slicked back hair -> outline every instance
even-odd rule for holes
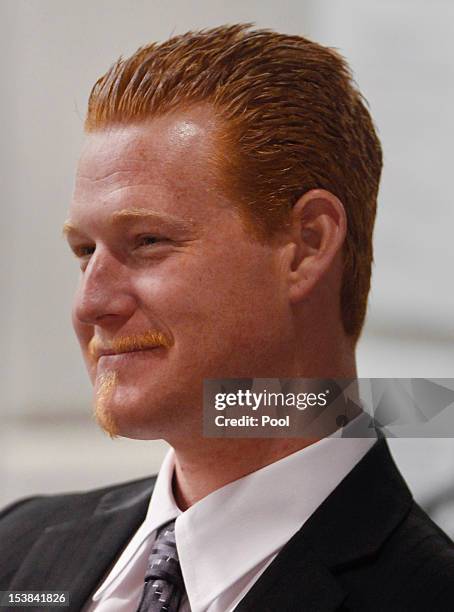
[[[359,337],[366,313],[373,255],[372,238],[382,161],[381,147],[364,100],[355,85],[346,62],[337,52],[301,37],[281,34],[268,30],[252,30],[250,24],[238,24],[183,34],[161,43],[153,43],[141,48],[126,60],[121,58],[95,84],[90,95],[85,126],[88,133],[119,124],[143,122],[164,114],[202,104],[209,104],[224,127],[219,142],[219,155],[213,158],[219,169],[225,194],[238,206],[258,240],[267,241],[285,227],[292,207],[305,192],[315,188],[323,188],[335,194],[345,206],[348,224],[344,253],[344,267],[339,305],[345,332],[355,342]]]

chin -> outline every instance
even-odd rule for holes
[[[188,426],[188,416],[195,413],[188,405],[187,399],[181,397],[179,401],[172,391],[170,395],[146,392],[141,392],[136,388],[131,389],[123,388],[118,384],[118,377],[111,373],[97,382],[97,386],[94,401],[94,415],[99,425],[111,438],[120,437],[143,440],[166,439],[175,435],[186,435],[194,428]],[[202,427],[201,414],[198,420],[200,431]]]
[[[99,425],[111,438],[122,437],[133,439],[148,440],[159,439],[163,439],[164,429],[159,424],[158,419],[150,419],[150,414],[137,414],[129,409],[125,412],[124,407],[119,407],[114,404],[112,405],[95,403],[94,415]]]

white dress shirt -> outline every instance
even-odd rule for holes
[[[172,490],[172,480],[175,459],[173,449],[169,450],[161,467],[144,522],[134,535],[101,585],[84,608],[84,612],[134,612],[137,608],[143,588],[147,560],[158,529],[167,522],[176,518],[175,529],[177,548],[187,594],[180,605],[179,612],[231,612],[241,600],[290,538],[294,535],[372,446],[377,438],[341,438],[335,435],[322,440],[216,490],[183,512],[176,505]]]

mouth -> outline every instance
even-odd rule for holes
[[[97,356],[98,362],[102,357],[113,358],[117,357],[121,358],[128,357],[132,357],[153,351],[160,348],[163,348],[161,344],[160,346],[155,346],[140,348],[132,348],[128,350],[114,351],[116,350],[108,349],[99,351]]]
[[[95,363],[103,357],[118,358],[124,358],[128,356],[133,356],[146,354],[159,348],[170,348],[172,342],[162,332],[151,330],[144,333],[118,337],[107,341],[103,341],[96,336],[92,337],[88,344],[88,355],[91,361]]]

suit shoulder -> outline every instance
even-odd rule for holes
[[[417,503],[413,502],[410,511],[391,537],[388,546],[391,553],[398,553],[409,562],[415,565],[428,564],[434,564],[441,567],[447,563],[454,571],[454,544],[451,538],[437,525],[433,521]]]
[[[400,526],[391,542],[405,559],[412,564],[415,570],[415,575],[426,576],[428,580],[434,571],[438,577],[449,576],[452,591],[454,595],[454,544],[451,538],[436,524],[432,520],[420,506],[414,502],[410,511],[406,518]]]
[[[51,524],[61,523],[69,520],[73,520],[76,516],[81,519],[92,514],[101,500],[107,496],[119,494],[126,496],[129,494],[134,495],[153,487],[156,476],[140,479],[85,491],[79,491],[60,494],[42,495],[25,498],[17,501],[4,508],[0,513],[0,534],[7,533],[17,526],[23,532],[29,526],[40,530]]]
[[[358,598],[360,605],[364,605],[368,601],[369,609],[407,610],[434,610],[442,612],[452,610],[454,605],[454,543],[414,501],[408,513],[375,554],[354,567],[346,568],[341,573],[341,580],[350,587],[354,599]]]
[[[2,553],[0,560],[0,590],[7,589],[15,573],[32,548],[47,529],[66,523],[74,523],[89,518],[96,512],[105,512],[122,504],[134,504],[138,499],[143,506],[152,490],[155,478],[146,478],[88,491],[62,494],[37,496],[20,500],[6,507],[0,514],[0,538]]]

